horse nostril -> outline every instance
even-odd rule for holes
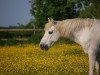
[[[48,48],[48,45],[45,45],[44,48],[46,50],[48,50],[49,46]]]
[[[48,50],[49,47],[47,46],[49,45],[41,44],[40,43],[40,48],[43,50]]]
[[[42,44],[40,44],[40,47],[42,47]]]
[[[40,44],[41,49],[44,49],[44,44]]]

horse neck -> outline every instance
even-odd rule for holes
[[[80,42],[79,41],[78,37],[81,37],[79,36],[83,30],[87,28],[91,28],[91,27],[93,23],[94,22],[91,20],[89,19],[68,19],[70,20],[65,20],[60,22],[58,26],[58,29],[62,37],[65,37],[70,39],[76,42]],[[92,22],[91,22],[89,21],[92,21]]]
[[[57,27],[59,28],[57,28],[61,35],[61,37],[65,37],[70,38],[72,36],[74,29],[73,31],[74,28],[72,22],[73,24],[73,20],[72,19],[70,20],[71,19],[65,20],[64,20],[60,22],[59,23]]]

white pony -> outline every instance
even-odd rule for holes
[[[89,58],[89,75],[94,75],[94,67],[96,66],[97,71],[97,75],[100,75],[100,20],[94,19],[81,19],[75,18],[77,19],[69,19],[61,21],[54,21],[53,19],[49,20],[51,19],[48,19],[48,24],[47,22],[44,29],[45,31],[45,33],[40,43],[40,45],[41,49],[46,50],[48,50],[54,43],[55,42],[61,37],[69,38],[70,39],[81,45],[83,48],[85,53],[87,53]]]

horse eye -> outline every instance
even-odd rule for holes
[[[52,31],[47,32],[50,34],[51,34],[54,32]]]

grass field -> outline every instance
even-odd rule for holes
[[[84,53],[82,49],[79,45],[75,44],[55,44],[51,49],[47,51],[43,51],[39,48],[38,44],[20,44],[22,45],[6,46],[0,47],[0,75],[88,75],[88,59],[86,55]]]

